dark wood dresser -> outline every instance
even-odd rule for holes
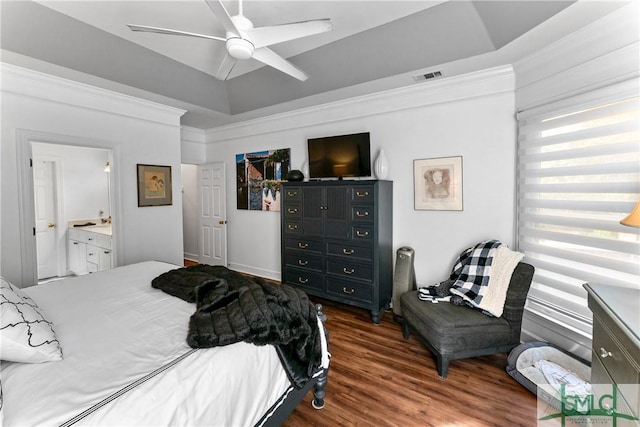
[[[640,290],[593,284],[585,284],[584,286],[588,293],[588,305],[593,314],[592,365],[591,380],[596,398],[603,395],[616,396],[615,409],[616,413],[632,414],[638,418],[640,414]],[[607,405],[611,406],[612,398],[607,397],[602,400],[603,406]],[[614,392],[612,385],[618,386]]]
[[[282,184],[281,237],[282,282],[302,289],[309,294],[370,310],[373,323],[380,323],[380,312],[389,306],[392,295],[392,207],[393,197],[391,181],[373,180],[346,180],[342,181],[290,182]]]

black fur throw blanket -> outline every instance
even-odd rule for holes
[[[309,380],[321,362],[321,343],[315,308],[304,292],[286,285],[279,285],[257,278],[250,278],[221,266],[195,265],[169,271],[153,279],[152,286],[174,296],[196,304],[196,312],[190,317],[187,343],[194,348],[206,348],[226,345],[242,341],[260,345],[274,345],[285,370],[294,386],[300,388]]]

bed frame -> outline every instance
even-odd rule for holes
[[[314,408],[318,410],[324,408],[324,398],[326,394],[325,389],[327,383],[328,373],[328,369],[322,369],[321,373],[310,380],[303,388],[295,389],[282,401],[275,404],[274,406],[279,405],[268,419],[263,423],[255,424],[270,427],[279,427],[289,416],[312,388],[314,388],[314,398],[311,403]],[[322,304],[317,304],[316,309],[318,317],[324,325],[328,316],[323,312]],[[324,333],[327,340],[328,347],[328,330],[324,327]],[[270,409],[267,413],[271,413]]]

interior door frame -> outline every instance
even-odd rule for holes
[[[119,145],[113,142],[88,138],[82,138],[45,132],[25,130],[16,130],[16,149],[18,184],[19,225],[20,235],[22,284],[27,286],[37,284],[37,262],[36,241],[34,233],[35,223],[35,210],[33,180],[31,164],[33,142],[75,146],[78,147],[104,149],[110,152],[109,159],[111,167],[110,179],[111,187],[110,191],[112,215],[114,219],[112,223],[112,248],[116,262],[114,267],[122,263],[121,256],[123,252],[123,227],[122,206],[119,199],[120,187],[119,168],[121,154]]]

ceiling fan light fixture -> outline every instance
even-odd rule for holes
[[[228,52],[230,56],[239,60],[248,59],[252,57],[254,50],[254,45],[249,41],[245,39],[239,38],[229,38],[226,42],[226,47]]]

